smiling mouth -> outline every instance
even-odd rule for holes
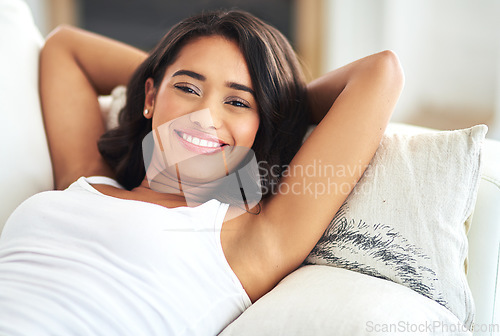
[[[217,139],[210,140],[205,138],[197,137],[191,134],[189,134],[179,130],[175,130],[175,132],[178,136],[180,138],[180,142],[189,150],[201,154],[208,154],[221,151],[224,147],[229,145]]]

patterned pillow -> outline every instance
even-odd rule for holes
[[[353,191],[339,210],[321,239],[306,260],[304,264],[316,264],[329,265],[355,271],[399,283],[443,305],[456,315],[465,326],[470,328],[474,314],[474,303],[467,283],[464,267],[468,249],[465,222],[470,215],[474,206],[480,177],[480,151],[487,129],[486,125],[478,125],[468,129],[416,134],[386,133],[370,165]]]

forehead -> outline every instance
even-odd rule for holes
[[[177,56],[175,61],[167,68],[167,75],[171,75],[179,70],[190,70],[202,74],[209,79],[213,77],[225,78],[224,81],[236,82],[251,86],[251,79],[244,56],[237,43],[222,36],[215,35],[195,38],[189,41],[182,47]]]

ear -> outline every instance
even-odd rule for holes
[[[156,89],[154,86],[154,81],[152,78],[148,78],[145,83],[145,94],[144,111],[148,110],[149,113],[144,113],[145,118],[150,119],[151,119],[154,113],[154,106],[156,94]]]

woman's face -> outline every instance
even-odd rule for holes
[[[202,166],[195,165],[187,175],[202,176],[206,179],[211,179],[221,174],[207,174],[210,170],[220,166],[222,152],[227,155],[235,148],[251,148],[259,125],[259,112],[250,77],[244,57],[236,43],[220,36],[197,37],[186,44],[180,51],[174,63],[167,67],[162,81],[157,87],[151,78],[146,81],[146,95],[145,108],[152,112],[145,117],[151,118],[155,141],[166,154],[168,165],[196,157]],[[224,162],[229,159],[224,156]],[[227,161],[225,169],[227,174]]]

